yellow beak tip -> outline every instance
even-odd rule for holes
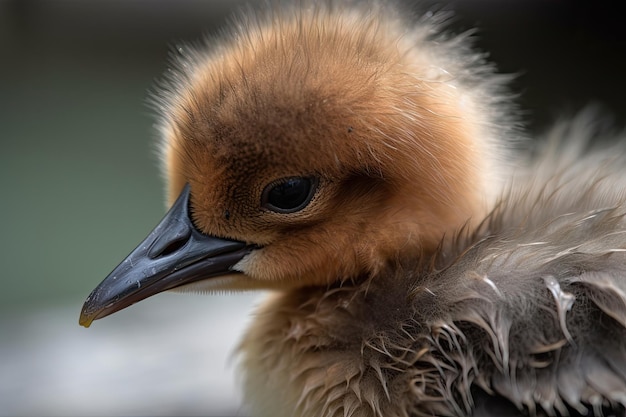
[[[89,328],[93,321],[93,317],[88,316],[83,314],[82,313],[79,319],[79,325],[80,325],[86,328]]]

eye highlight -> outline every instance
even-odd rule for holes
[[[309,203],[315,193],[318,183],[317,177],[289,177],[273,182],[264,188],[261,198],[261,206],[277,213],[286,214],[297,212],[305,208]]]

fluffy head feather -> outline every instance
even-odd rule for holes
[[[246,241],[264,247],[239,265],[239,269],[256,281],[280,281],[302,285],[328,283],[376,272],[400,250],[433,252],[443,235],[453,233],[465,223],[481,217],[499,189],[504,142],[513,139],[512,118],[504,116],[502,81],[484,61],[482,55],[470,52],[466,35],[451,37],[438,35],[443,17],[430,14],[409,25],[394,10],[373,4],[349,7],[313,4],[239,18],[233,31],[220,39],[210,39],[199,47],[182,47],[167,87],[160,95],[163,154],[171,198],[175,197],[186,182],[191,184],[194,219],[198,228],[209,234]],[[262,190],[273,181],[292,176],[315,176],[320,182],[312,202],[303,211],[286,216],[264,210],[260,205]]]

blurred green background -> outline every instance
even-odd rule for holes
[[[77,326],[78,315],[83,299],[159,220],[165,209],[152,118],[144,103],[150,88],[167,66],[168,45],[197,39],[204,33],[215,33],[241,1],[91,0],[54,1],[0,0],[0,254],[0,415],[240,415],[231,369],[223,364],[237,340],[255,298],[250,295],[217,297],[160,295],[96,324],[88,331]],[[457,31],[479,26],[478,47],[488,51],[502,72],[521,74],[514,83],[530,132],[538,132],[556,117],[573,112],[590,102],[602,103],[620,128],[626,118],[626,49],[622,18],[614,1],[585,2],[558,0],[459,0],[434,5],[451,4],[456,13],[452,27]]]

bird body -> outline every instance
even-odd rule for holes
[[[623,146],[588,152],[594,132],[589,112],[554,128],[540,157],[515,156],[511,150],[521,139],[504,76],[497,75],[482,54],[473,52],[467,34],[453,36],[442,33],[444,15],[428,13],[413,20],[384,5],[305,4],[240,18],[231,33],[200,46],[179,48],[175,66],[154,102],[160,113],[163,158],[172,208],[156,229],[87,299],[80,318],[83,325],[163,290],[203,291],[273,289],[239,347],[245,397],[255,416],[400,416],[623,415],[626,402],[626,216]]]
[[[314,289],[304,288],[270,298],[242,343],[243,367],[248,374],[245,394],[264,415],[294,415],[417,416],[623,415],[626,389],[626,246],[626,224],[623,188],[611,188],[623,182],[618,166],[624,166],[623,156],[616,159],[608,152],[590,155],[590,163],[599,169],[581,171],[590,177],[580,179],[579,164],[556,170],[553,157],[544,169],[553,173],[542,181],[534,174],[517,178],[495,208],[478,228],[448,239],[432,256],[398,263],[359,284]],[[604,166],[596,163],[613,159],[614,165]],[[498,402],[504,397],[511,404]]]

